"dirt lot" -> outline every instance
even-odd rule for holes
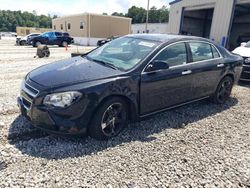
[[[250,187],[250,86],[236,86],[233,91],[232,97],[226,104],[221,106],[213,104],[208,101],[203,101],[159,114],[141,122],[132,124],[118,137],[105,142],[96,141],[90,138],[64,138],[53,135],[48,135],[32,127],[29,122],[20,116],[16,103],[21,81],[27,72],[37,67],[53,61],[70,57],[70,52],[76,52],[76,47],[71,47],[67,52],[63,48],[51,47],[51,57],[42,59],[33,58],[37,50],[29,47],[14,46],[14,39],[1,39],[0,44],[0,163],[0,187],[126,187]],[[81,51],[90,49],[81,47]]]

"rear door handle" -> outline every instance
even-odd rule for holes
[[[226,66],[223,64],[218,64],[217,67],[220,68]]]
[[[192,71],[190,70],[185,70],[187,71],[183,71],[182,74],[183,75],[188,75],[192,73]]]

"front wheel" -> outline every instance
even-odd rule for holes
[[[37,47],[42,44],[41,43],[40,41],[39,41],[35,41],[37,42],[33,42],[33,47]]]
[[[20,45],[23,46],[26,44],[25,41],[20,41]]]
[[[62,47],[67,47],[68,45],[69,44],[65,41],[64,40],[61,44]]]
[[[222,79],[222,80],[219,84],[215,93],[213,97],[213,101],[218,104],[224,104],[229,97],[230,97],[233,86],[233,79],[231,77],[227,76],[226,77]]]
[[[127,123],[128,112],[127,109],[127,105],[122,99],[115,97],[105,102],[101,105],[97,111],[94,116],[91,124],[89,128],[89,132],[90,136],[98,140],[105,140],[116,136],[126,127]]]

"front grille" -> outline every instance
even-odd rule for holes
[[[28,108],[29,110],[31,106],[35,97],[38,95],[39,92],[40,91],[30,85],[26,83],[24,83],[22,87],[21,95],[23,102],[24,107],[28,110]]]
[[[31,95],[36,95],[40,92],[38,90],[31,86],[26,83],[25,85],[25,89],[26,88],[33,94]]]
[[[26,108],[26,110],[30,109],[32,102],[23,97],[22,99],[24,107]]]
[[[36,97],[39,92],[38,90],[26,83],[25,82],[23,89],[23,90],[27,95],[33,99],[35,97]]]

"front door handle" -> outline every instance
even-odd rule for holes
[[[220,68],[224,67],[226,65],[222,64],[218,64],[217,67]]]
[[[183,71],[182,74],[183,75],[188,75],[192,73],[192,71],[190,70],[185,70],[187,71]]]

